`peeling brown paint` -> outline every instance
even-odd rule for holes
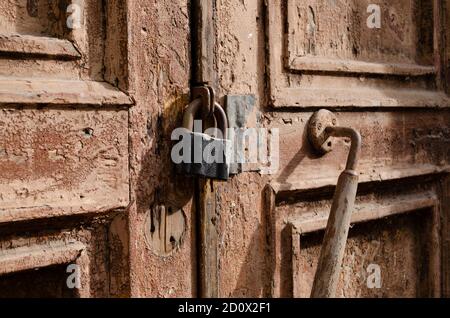
[[[257,104],[247,123],[280,130],[280,171],[269,177],[250,172],[233,177],[229,182],[218,184],[217,205],[219,236],[220,297],[304,296],[309,293],[320,243],[320,229],[331,206],[330,197],[348,150],[348,143],[340,140],[332,154],[320,158],[311,148],[303,134],[313,108],[326,106],[335,111],[341,123],[360,130],[364,138],[357,209],[372,222],[356,226],[345,256],[340,297],[440,296],[441,274],[444,291],[448,291],[449,264],[444,256],[441,264],[435,248],[448,239],[448,178],[450,159],[448,98],[438,86],[431,2],[398,1],[382,9],[384,30],[364,31],[367,1],[244,1],[218,0],[216,6],[217,44],[214,50],[219,102],[228,94],[253,94]],[[0,132],[0,251],[34,247],[53,242],[78,241],[87,247],[79,257],[89,288],[71,296],[114,297],[196,297],[198,288],[195,208],[193,202],[194,179],[175,175],[170,158],[170,132],[181,123],[182,110],[189,100],[190,52],[189,1],[107,1],[105,9],[99,1],[85,0],[85,28],[69,31],[65,25],[64,2],[20,0],[0,3],[0,29],[6,34],[0,47]],[[148,216],[153,207],[171,205],[184,212],[186,226],[177,248],[169,253],[155,253],[155,247],[148,243]],[[385,291],[367,290],[362,269],[370,262],[379,262],[388,279]],[[307,223],[312,232],[299,244],[292,240],[291,225]],[[62,276],[62,264],[41,275],[52,278],[44,290],[49,292]],[[2,280],[9,286],[26,280],[27,272]],[[448,35],[442,59],[450,63]],[[429,236],[422,237],[419,226],[426,222]],[[422,257],[421,276],[417,277],[417,259]],[[389,218],[378,220],[381,209]],[[61,289],[51,295],[63,296]]]

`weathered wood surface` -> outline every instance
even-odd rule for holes
[[[417,5],[414,1],[406,0],[398,1],[394,4],[381,6],[381,28],[369,29],[366,24],[369,14],[366,10],[371,1],[353,2],[349,1],[327,4],[312,0],[308,1],[291,0],[287,2],[276,0],[268,3],[267,23],[269,64],[268,71],[270,86],[270,104],[275,107],[441,107],[450,107],[450,99],[442,93],[442,30],[443,26],[442,8],[444,1],[438,0]],[[287,19],[287,33],[283,32],[283,23]]]
[[[29,218],[45,217],[45,210],[51,215],[90,213],[121,207],[126,208],[129,202],[128,191],[128,159],[127,155],[128,143],[127,130],[128,114],[126,110],[97,111],[91,110],[70,111],[50,109],[27,109],[8,108],[0,110],[0,123],[1,129],[0,148],[0,214],[1,221]],[[27,209],[34,210],[27,216]]]
[[[217,75],[215,69],[215,59],[214,55],[216,50],[216,42],[215,7],[215,1],[194,0],[192,3],[192,9],[191,9],[194,28],[192,34],[192,42],[193,72],[193,81],[197,84],[206,84],[213,85],[215,84]]]
[[[80,105],[103,106],[109,106],[114,105],[118,106],[127,105],[133,105],[131,98],[110,84],[105,82],[87,81],[54,80],[28,79],[16,79],[0,78],[0,104],[23,104],[32,105],[39,104],[64,106],[65,105]]]
[[[358,197],[352,220],[351,234],[345,254],[343,269],[339,279],[338,297],[350,297],[392,295],[409,295],[414,297],[420,294],[425,297],[439,297],[441,293],[440,265],[441,263],[439,237],[440,220],[436,213],[441,203],[441,197],[432,181],[414,186],[403,183],[391,187],[391,193],[381,185],[368,192],[364,190]],[[285,270],[292,268],[292,276],[283,273],[282,279],[292,278],[292,296],[301,298],[310,296],[312,282],[315,272],[322,240],[321,231],[325,229],[331,202],[327,200],[310,201],[299,197],[298,201],[278,205],[274,212],[282,219],[290,220],[292,239],[292,249],[290,250],[285,238],[281,237],[280,253],[292,253],[292,255],[281,260]],[[376,264],[382,267],[382,289],[371,289],[367,287],[366,280],[368,276],[366,269],[371,264]],[[396,241],[387,233],[379,235],[379,227],[387,227],[383,231],[392,226],[393,235],[403,237],[403,241]],[[406,259],[394,268],[390,268],[386,264],[394,262],[403,252]],[[421,278],[414,271],[419,270],[414,260],[417,255],[421,255],[422,262],[420,266]],[[408,227],[398,227],[397,220],[405,220]],[[284,263],[292,258],[292,267]],[[282,282],[283,288],[289,288],[287,282]],[[420,233],[416,233],[415,227],[420,227]],[[431,180],[440,180],[438,176]],[[416,225],[413,220],[420,220]],[[403,275],[410,277],[406,280]]]
[[[333,155],[320,159],[303,143],[302,134],[311,108],[327,106],[342,111],[337,115],[349,126],[362,128],[368,141],[363,151],[362,189],[377,188],[362,199],[371,207],[371,215],[356,214],[357,218],[376,218],[384,216],[391,196],[398,196],[397,181],[411,197],[403,197],[397,204],[415,210],[427,204],[414,206],[407,202],[430,191],[425,183],[443,177],[448,170],[448,99],[435,83],[433,74],[412,76],[378,74],[342,73],[336,76],[327,71],[289,71],[284,26],[288,17],[282,0],[220,1],[216,6],[215,59],[206,64],[218,73],[217,94],[220,98],[228,94],[255,94],[257,103],[250,124],[282,129],[280,175],[269,176],[247,173],[235,177],[225,185],[220,185],[216,203],[221,212],[218,253],[220,296],[231,297],[292,296],[291,248],[290,239],[286,240],[286,226],[294,219],[312,231],[323,227],[330,205],[321,199],[331,194],[347,150],[345,144],[340,144]],[[126,214],[111,223],[91,220],[92,215],[106,217],[115,209],[123,210],[124,203],[111,202],[115,195],[100,195],[97,201],[62,207],[56,205],[6,209],[0,212],[5,222],[22,221],[3,225],[0,243],[3,249],[18,242],[28,246],[55,239],[41,228],[50,229],[82,241],[87,246],[87,280],[93,283],[86,296],[189,297],[198,295],[198,262],[196,210],[192,206],[193,180],[175,176],[171,168],[169,134],[179,123],[183,107],[188,103],[191,62],[189,1],[107,1],[106,11],[99,1],[89,0],[87,13],[88,26],[65,35],[59,21],[65,22],[51,1],[31,1],[28,9],[25,1],[0,2],[1,32],[66,39],[73,42],[82,55],[81,59],[63,60],[55,57],[42,59],[16,59],[6,51],[0,62],[0,74],[10,80],[17,77],[43,80],[106,81],[131,95],[136,102],[122,122],[129,130],[128,134],[115,124],[108,125],[112,132],[129,139],[129,155],[124,148],[123,156],[130,159],[128,167],[130,186],[126,195],[132,203]],[[351,242],[345,261],[345,296],[416,296],[419,278],[413,260],[433,250],[417,244],[418,228],[429,221],[431,213],[410,213],[399,221],[393,216],[375,224],[364,224]],[[146,222],[149,210],[170,200],[185,210],[187,231],[181,246],[170,257],[158,255],[145,241]],[[426,73],[433,68],[439,72],[433,57],[428,54],[430,38],[426,37],[419,61],[408,61],[399,56],[366,50],[367,58],[355,60],[377,64],[377,72],[398,73],[380,66],[391,63],[413,65],[411,73]],[[101,105],[105,91],[95,86],[101,94],[90,95],[89,99],[61,94],[61,90],[50,89],[63,100],[45,99],[55,111],[69,111],[47,119],[59,124],[58,117],[67,118],[70,112],[88,114],[92,105]],[[298,244],[302,293],[308,294],[314,271],[314,258],[321,245],[307,238]],[[389,281],[387,293],[360,292],[363,285],[361,266],[370,261],[379,262]],[[11,95],[14,85],[7,84],[7,102],[2,102],[2,109],[17,97],[30,112],[39,101],[33,89],[28,99],[18,93]],[[337,63],[326,67],[337,68],[342,61],[353,61],[353,47],[349,45],[344,53],[335,48],[320,57],[337,59]],[[448,256],[443,246],[443,288],[448,289]],[[29,121],[50,131],[55,128],[37,114]],[[446,72],[448,76],[450,34],[447,27]],[[61,124],[71,134],[77,129],[75,124]],[[101,107],[104,112],[115,112],[115,101],[108,99],[114,107]],[[421,288],[426,289],[432,275],[426,274]],[[75,220],[81,220],[86,229],[78,232]],[[283,113],[271,113],[271,106],[283,107]],[[17,238],[5,237],[14,229],[21,233]],[[94,128],[103,125],[104,117],[98,116]],[[27,222],[34,217],[46,219],[43,223]],[[421,20],[426,25],[433,21],[425,14]],[[406,54],[414,53],[414,43],[410,43]],[[439,203],[444,214],[448,198]],[[405,49],[403,43],[393,43],[394,48]],[[407,37],[417,31],[412,28],[404,32]],[[443,187],[442,197],[448,196],[448,186]],[[410,189],[413,183],[425,189]],[[76,167],[83,176],[85,166]],[[40,236],[36,239],[29,238],[27,233]],[[19,228],[20,223],[27,225],[26,231]],[[44,140],[44,147],[55,143]],[[264,201],[264,190],[271,194]],[[437,262],[427,266],[436,270]],[[21,104],[14,104],[13,109],[21,109]],[[420,240],[427,241],[430,237],[420,236]],[[291,36],[291,44],[299,40]],[[69,213],[77,216],[65,218]]]
[[[450,161],[450,115],[445,111],[398,111],[393,112],[336,112],[340,125],[351,127],[361,132],[363,138],[362,155],[359,171],[361,183],[376,183],[390,180],[430,175],[448,172]],[[345,141],[336,140],[336,146],[333,152],[321,157],[314,152],[304,134],[311,112],[301,113],[277,113],[266,116],[272,128],[278,128],[280,132],[280,168],[277,175],[273,176],[271,183],[276,192],[316,189],[335,185],[340,172],[344,169],[349,147]]]
[[[439,198],[435,193],[431,192],[416,195],[401,196],[393,202],[389,202],[388,200],[371,203],[364,203],[356,204],[354,212],[351,219],[351,224],[355,225],[359,223],[363,223],[383,219],[397,215],[411,212],[419,210],[430,209],[439,205]],[[317,211],[314,213],[301,213],[297,216],[294,216],[290,221],[297,234],[304,235],[320,231],[325,229],[327,224],[329,211]]]
[[[433,66],[423,66],[415,64],[399,63],[380,63],[359,61],[338,59],[317,57],[297,57],[291,62],[290,66],[293,70],[302,71],[336,72],[367,74],[377,74],[411,76],[419,76],[435,74],[437,69]]]
[[[209,298],[215,298],[219,297],[219,263],[218,246],[219,234],[220,210],[216,203],[217,198],[214,190],[217,189],[214,185],[215,182],[211,180],[199,180],[200,191],[199,202],[197,207],[198,211],[198,216],[200,220],[199,227],[199,255],[200,277],[199,285],[200,297]]]
[[[71,42],[67,40],[63,40],[54,38],[23,35],[11,34],[0,34],[0,54],[9,54],[16,55],[14,54],[27,55],[35,55],[59,58],[76,59],[81,57],[81,55]]]
[[[76,262],[77,259],[86,248],[84,244],[77,242],[68,243],[64,242],[53,242],[50,244],[44,245],[44,244],[27,247],[21,247],[13,249],[5,249],[0,252],[0,275],[8,274],[19,271],[29,270],[33,270],[45,267],[61,264],[68,264]]]
[[[432,223],[432,212],[428,211],[396,216],[386,219],[356,225],[351,228],[344,259],[342,267],[343,271],[339,279],[337,297],[355,298],[404,297],[410,298],[421,297],[440,297],[440,287],[441,281],[439,277],[440,252],[439,245],[435,245],[432,233],[425,231],[437,225]],[[292,259],[293,279],[292,296],[298,298],[305,298],[309,297],[321,244],[322,234],[313,234],[305,236],[293,235],[294,248]],[[367,283],[373,278],[368,276],[374,272],[368,270],[370,265],[379,265],[381,272],[381,288],[369,288]],[[417,227],[421,227],[424,230],[417,234]],[[418,256],[420,260],[420,266],[416,265]]]
[[[419,2],[412,0],[401,0],[384,5],[379,5],[380,11],[380,27],[369,28],[367,21],[372,12],[367,12],[369,7],[373,3],[369,0],[352,1],[346,0],[333,3],[328,3],[315,0],[289,0],[282,13],[287,16],[288,40],[288,55],[290,59],[303,56],[323,58],[350,59],[357,61],[395,63],[407,63],[434,66],[433,51],[434,14],[433,5],[430,1],[424,2]],[[442,3],[441,0],[432,0],[436,3]]]
[[[200,246],[199,255],[199,296],[206,298],[215,298],[219,297],[219,269],[218,250],[219,224],[220,219],[216,216],[220,213],[216,204],[218,188],[215,181],[207,180],[199,177],[198,182],[199,193],[197,207]],[[193,3],[193,27],[194,25],[192,50],[193,60],[193,75],[194,85],[206,84],[216,90],[217,73],[215,67],[215,47],[216,43],[215,6],[216,1],[202,0],[195,0]]]
[[[440,209],[438,209],[439,216],[442,218],[441,234],[442,248],[442,297],[450,297],[450,230],[450,176],[447,175],[442,178],[440,185],[440,193],[442,200],[440,205]]]

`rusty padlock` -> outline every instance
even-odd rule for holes
[[[214,111],[213,115],[214,127],[210,128],[205,131],[203,125],[206,122],[202,120],[195,120],[196,116],[202,110],[203,102],[200,97],[191,103],[186,109],[184,114],[183,125],[184,132],[182,133],[183,143],[181,146],[183,150],[183,160],[176,162],[176,171],[180,174],[201,176],[209,179],[228,180],[229,176],[229,157],[231,146],[231,141],[227,139],[228,125],[228,120],[225,112],[219,104],[215,103]],[[175,145],[173,152],[179,152],[180,148]]]

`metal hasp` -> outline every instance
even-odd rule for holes
[[[359,132],[351,128],[339,127],[337,119],[334,114],[326,110],[321,110],[314,114],[310,121],[308,129],[308,135],[311,143],[316,149],[322,153],[326,153],[332,151],[334,143],[334,138],[351,138],[351,148],[348,156],[347,165],[345,171],[340,175],[335,192],[332,205],[316,272],[311,295],[311,298],[332,298],[336,297],[336,291],[339,278],[350,226],[351,218],[353,212],[358,186],[358,179],[357,166],[361,151],[362,139]]]

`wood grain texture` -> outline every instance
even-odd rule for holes
[[[200,278],[200,296],[204,298],[215,298],[219,297],[219,270],[218,247],[218,239],[219,235],[218,230],[218,225],[219,219],[217,215],[216,195],[214,185],[215,181],[210,180],[199,179],[200,193],[198,210],[200,221],[200,231],[199,235],[200,245],[199,254]]]
[[[370,74],[400,75],[403,76],[416,76],[431,75],[436,73],[436,70],[434,66],[424,66],[415,64],[387,63],[381,63],[347,60],[317,57],[297,57],[290,63],[290,69],[297,71],[308,71],[331,72]]]
[[[216,49],[216,29],[214,17],[215,13],[215,1],[194,0],[192,3],[192,17],[194,26],[192,34],[192,49],[193,65],[196,65],[193,69],[193,79],[196,84],[202,84],[215,85],[216,79],[214,56]]]
[[[0,34],[0,54],[5,55],[18,55],[25,56],[29,55],[34,56],[46,56],[58,59],[77,59],[81,57],[81,55],[75,47],[70,41],[54,38],[12,34]]]
[[[77,259],[86,248],[85,244],[78,242],[67,243],[63,242],[56,242],[46,245],[35,245],[30,247],[26,247],[0,251],[0,275],[8,274],[9,273],[34,269],[51,266],[51,265],[68,264],[77,260]]]
[[[86,81],[32,79],[15,79],[2,77],[0,80],[0,105],[5,104],[23,104],[34,105],[38,104],[53,105],[80,105],[101,106],[116,105],[118,106],[125,105],[129,106],[133,104],[132,99],[124,93],[106,82]]]
[[[414,211],[433,208],[439,205],[439,200],[436,194],[432,192],[429,192],[418,195],[402,197],[393,202],[367,203],[357,204],[351,219],[351,224],[355,225],[361,223],[387,218],[396,215],[408,213]],[[296,218],[294,217],[290,222],[297,233],[302,235],[317,232],[325,229],[327,224],[328,216],[323,216],[322,213],[316,213],[319,215],[313,216],[304,216]]]
[[[450,177],[447,173],[447,175],[441,179],[440,188],[441,201],[439,214],[442,220],[441,232],[442,252],[442,297],[450,297]]]
[[[127,130],[128,114],[126,109],[107,111],[93,110],[71,111],[52,109],[11,109],[0,109],[0,124],[2,131],[0,142],[0,163],[3,168],[0,172],[0,220],[5,222],[18,220],[75,214],[85,214],[111,210],[120,207],[125,208],[129,203],[128,190],[129,186],[128,175],[128,141]]]
[[[205,298],[215,298],[219,297],[219,274],[218,243],[219,220],[216,216],[216,197],[218,189],[214,181],[198,178],[199,195],[198,199],[197,212],[200,232],[199,233],[199,244],[200,248],[199,253],[199,296]],[[205,0],[196,0],[192,2],[193,22],[193,43],[192,47],[193,65],[193,79],[195,85],[205,84],[216,89],[215,52],[216,27],[214,19],[215,15],[215,1]]]
[[[438,31],[443,27],[441,6],[446,2],[442,0],[416,3],[410,0],[401,0],[390,6],[381,5],[382,29],[369,29],[366,24],[368,1],[354,2],[350,1],[328,4],[313,0],[309,1],[290,0],[286,2],[275,0],[267,4],[268,71],[271,107],[308,108],[320,107],[347,108],[410,107],[429,108],[450,107],[450,99],[443,93],[442,68],[442,32]],[[285,19],[287,31],[283,29]]]

